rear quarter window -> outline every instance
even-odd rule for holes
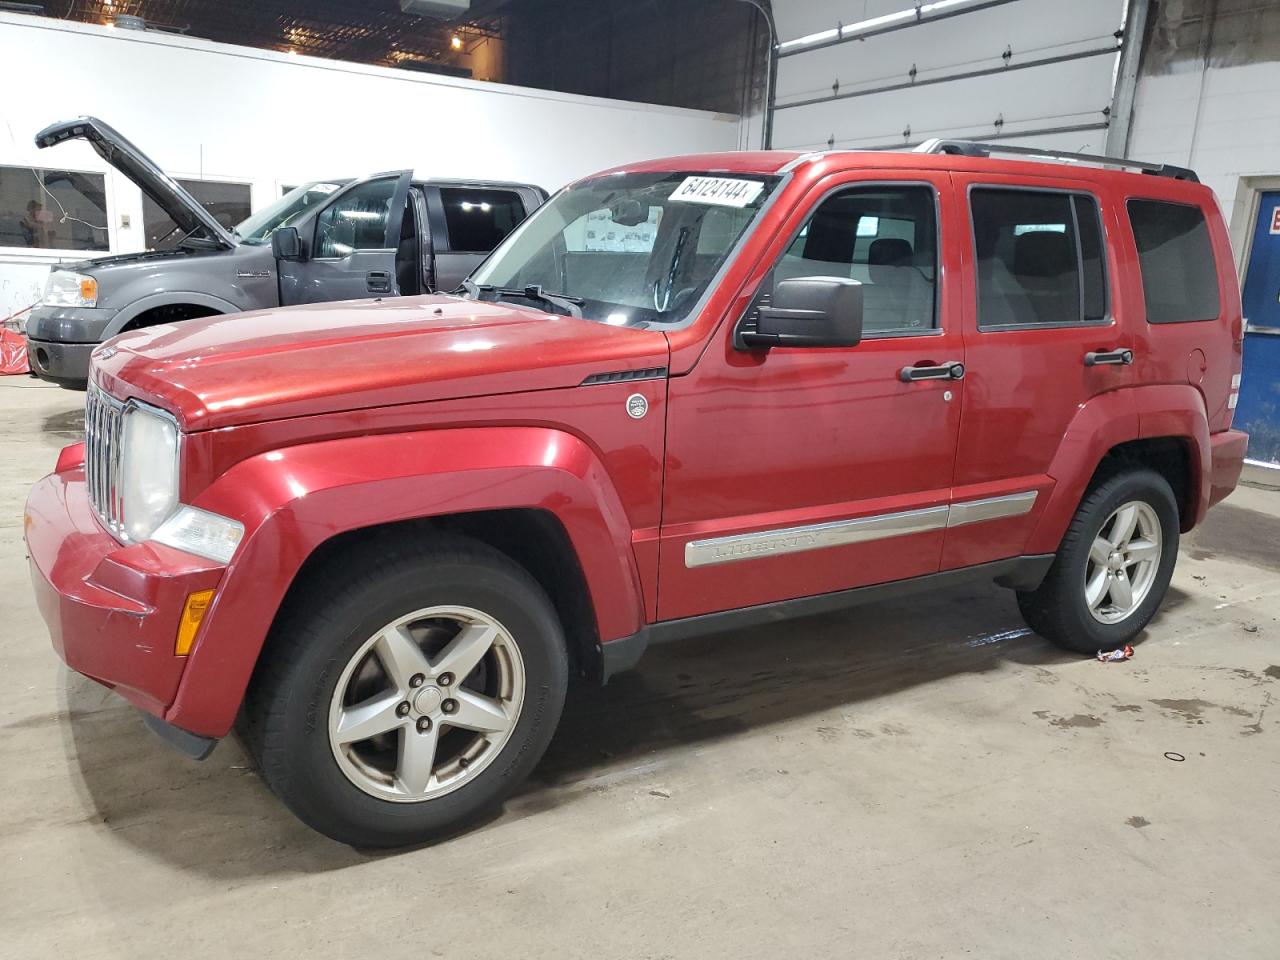
[[[1193,205],[1142,199],[1130,199],[1127,208],[1137,246],[1147,320],[1154,324],[1202,321],[1216,319],[1220,311],[1218,281],[1213,249],[1204,215],[1201,209]]]

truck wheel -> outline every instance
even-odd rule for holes
[[[1114,476],[1088,494],[1076,512],[1046,578],[1035,591],[1017,593],[1018,603],[1026,623],[1037,633],[1073,652],[1088,653],[1119,648],[1134,638],[1150,621],[1165,596],[1176,560],[1179,537],[1178,507],[1168,482],[1153,470],[1137,469]]]
[[[468,539],[439,537],[427,548],[381,542],[323,570],[295,592],[275,626],[247,698],[243,730],[268,785],[306,824],[336,840],[359,847],[391,847],[439,838],[494,810],[531,771],[547,747],[562,711],[568,672],[566,647],[557,614],[536,580],[504,555]]]

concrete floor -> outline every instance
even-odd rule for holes
[[[19,516],[27,488],[78,433],[81,397],[20,378],[0,379],[0,671],[7,692],[0,704],[0,955],[8,957],[295,957],[624,958],[787,957],[1277,957],[1280,942],[1280,493],[1243,489],[1185,544],[1169,600],[1127,664],[1104,664],[1061,654],[1022,628],[1011,594],[984,586],[654,650],[638,670],[601,689],[576,689],[559,735],[532,783],[501,815],[472,833],[430,848],[373,857],[332,843],[297,824],[248,768],[238,743],[225,741],[203,765],[186,761],[164,747],[118,698],[60,665],[30,598]]]

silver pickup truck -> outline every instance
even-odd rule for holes
[[[547,199],[546,190],[529,184],[462,180],[414,180],[410,170],[381,173],[362,178],[304,182],[230,230],[122,135],[94,117],[50,125],[35,137],[41,149],[76,137],[88,141],[99,155],[134,182],[170,219],[182,236],[175,248],[102,257],[52,266],[41,303],[26,323],[30,366],[39,377],[73,389],[84,388],[93,347],[123,331],[198,317],[295,304],[453,290],[506,234]]]

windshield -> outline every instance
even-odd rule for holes
[[[546,295],[572,298],[584,317],[615,325],[673,324],[685,318],[758,213],[779,178],[751,175],[720,177],[700,172],[611,174],[581,182],[560,192],[508,237],[471,277],[474,284],[499,298],[528,301],[520,292],[538,287],[537,298]]]
[[[304,184],[291,190],[274,203],[244,220],[234,228],[234,232],[241,242],[256,245],[267,243],[273,230],[291,223],[314,208],[343,185],[339,182],[323,182],[317,181]]]

